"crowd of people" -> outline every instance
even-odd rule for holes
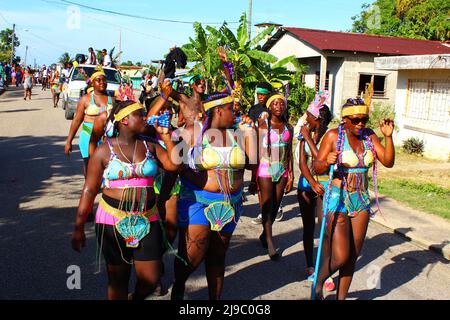
[[[210,300],[220,299],[225,279],[225,258],[234,232],[244,209],[244,172],[249,169],[252,177],[247,191],[258,196],[261,213],[260,245],[267,250],[267,258],[275,262],[283,258],[275,242],[272,228],[284,195],[292,191],[295,182],[303,224],[303,243],[305,250],[305,278],[314,277],[317,283],[313,288],[315,298],[323,298],[322,289],[334,290],[333,274],[338,271],[336,298],[345,300],[362,247],[371,213],[368,189],[368,170],[374,168],[373,181],[376,190],[376,161],[387,167],[394,166],[393,121],[387,118],[379,125],[385,141],[383,146],[374,131],[366,127],[370,114],[370,91],[366,99],[351,98],[342,106],[340,126],[336,129],[328,129],[332,116],[326,90],[319,92],[295,127],[290,124],[287,108],[287,95],[266,82],[258,84],[255,91],[256,103],[246,115],[239,94],[235,89],[230,63],[222,50],[219,55],[224,67],[225,88],[222,92],[206,93],[206,79],[201,75],[193,75],[189,82],[189,94],[171,78],[159,79],[153,75],[143,79],[143,94],[139,100],[131,94],[111,97],[106,90],[106,77],[101,68],[90,76],[91,90],[81,98],[65,146],[66,155],[72,151],[72,142],[81,125],[79,146],[84,162],[85,181],[80,198],[72,240],[72,248],[80,253],[86,242],[85,223],[94,219],[98,246],[108,268],[108,299],[144,299],[158,290],[165,267],[162,262],[165,251],[173,252],[174,241],[178,237],[171,299],[178,300],[184,299],[186,280],[204,262]],[[313,243],[316,217],[326,225],[319,268],[314,269]],[[129,294],[128,287],[133,265],[136,272],[136,285],[133,293]],[[102,194],[94,218],[94,202],[98,193]],[[294,175],[294,165],[300,169],[301,174],[297,182]]]

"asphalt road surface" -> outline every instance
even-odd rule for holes
[[[23,101],[23,91],[10,91],[0,96],[0,201],[1,205],[0,224],[0,299],[105,299],[107,279],[103,262],[98,273],[96,266],[96,245],[94,237],[93,224],[87,224],[87,246],[81,254],[74,252],[70,245],[70,236],[73,229],[76,209],[84,179],[82,173],[82,163],[76,139],[71,157],[64,156],[64,145],[71,121],[64,120],[64,111],[60,108],[53,108],[50,92],[35,86],[31,101]],[[275,240],[282,252],[282,260],[273,263],[259,244],[258,238],[262,226],[252,224],[251,220],[258,214],[257,197],[249,196],[245,206],[245,212],[238,225],[227,256],[223,299],[273,299],[300,300],[309,299],[311,283],[305,280],[305,262],[302,243],[302,224],[295,190],[283,199],[284,219],[274,225]],[[440,299],[450,299],[450,265],[436,253],[424,250],[375,224],[370,224],[368,234],[349,294],[348,299]],[[197,300],[207,300],[207,289],[203,266],[192,275],[187,284],[186,299]],[[174,257],[169,255],[165,257],[166,273],[162,281],[169,290],[173,276],[172,266]],[[73,270],[80,270],[80,286],[73,288]],[[333,299],[335,292],[327,293],[327,299]],[[168,299],[168,294],[158,299]]]

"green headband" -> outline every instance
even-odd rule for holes
[[[262,88],[256,88],[256,93],[259,94],[270,94],[270,91],[268,89]]]
[[[202,75],[198,74],[200,75],[195,75],[189,80],[189,84],[192,85],[197,81],[203,79],[204,79]]]

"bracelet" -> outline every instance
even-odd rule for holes
[[[160,95],[163,99],[164,100],[167,102],[168,102],[168,98],[165,97],[163,92],[162,90]]]

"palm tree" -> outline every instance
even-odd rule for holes
[[[58,61],[61,64],[65,65],[67,63],[71,62],[70,54],[68,52],[64,52],[60,57]]]

